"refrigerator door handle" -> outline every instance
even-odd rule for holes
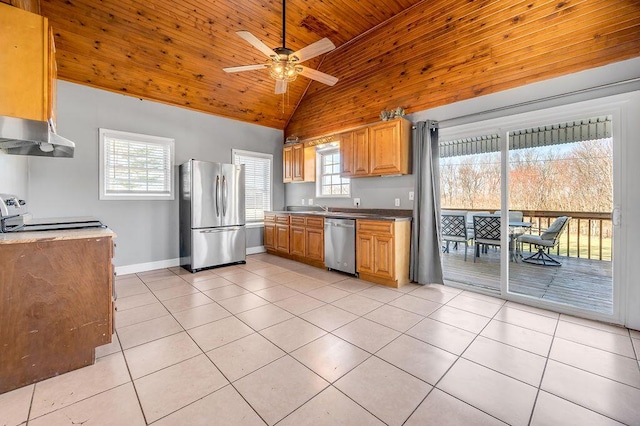
[[[216,216],[219,217],[220,215],[219,209],[220,201],[220,177],[218,174],[216,177],[215,200],[216,208]]]
[[[240,230],[243,227],[239,226],[236,226],[232,227],[226,227],[203,230],[200,230],[199,233],[204,234],[212,233],[216,233],[231,232]]]
[[[223,216],[226,216],[227,205],[228,193],[228,187],[226,177],[227,176],[223,175],[222,182],[222,188],[223,194],[222,192],[223,199],[222,203],[223,211]]]

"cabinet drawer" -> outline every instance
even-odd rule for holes
[[[276,215],[274,214],[265,214],[264,217],[264,221],[267,222],[275,222],[276,220]]]
[[[290,216],[288,215],[276,215],[276,221],[277,223],[288,224],[289,222]]]
[[[361,220],[357,220],[357,230],[363,232],[371,232],[381,234],[393,234],[393,228],[394,222],[390,221],[375,221]]]
[[[307,227],[316,228],[323,228],[324,224],[324,220],[323,218],[313,217],[306,217],[306,225]]]
[[[303,216],[291,216],[290,219],[290,224],[293,225],[304,226],[305,224],[305,217]]]

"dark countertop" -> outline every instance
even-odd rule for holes
[[[298,215],[318,216],[326,218],[349,219],[361,219],[387,221],[411,221],[412,219],[411,215],[407,215],[405,211],[398,210],[397,214],[392,210],[380,210],[378,213],[371,209],[364,211],[327,211],[329,212],[315,210],[303,211],[270,211],[265,213],[277,214]]]

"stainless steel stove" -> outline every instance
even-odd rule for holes
[[[12,194],[0,194],[0,233],[15,232],[28,232],[58,230],[84,229],[89,228],[106,228],[106,226],[95,217],[75,217],[53,218],[32,218],[28,211],[27,202]]]

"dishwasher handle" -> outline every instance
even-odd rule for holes
[[[355,226],[355,221],[348,221],[337,222],[326,220],[325,221],[325,227],[329,227],[350,228],[354,228]]]

